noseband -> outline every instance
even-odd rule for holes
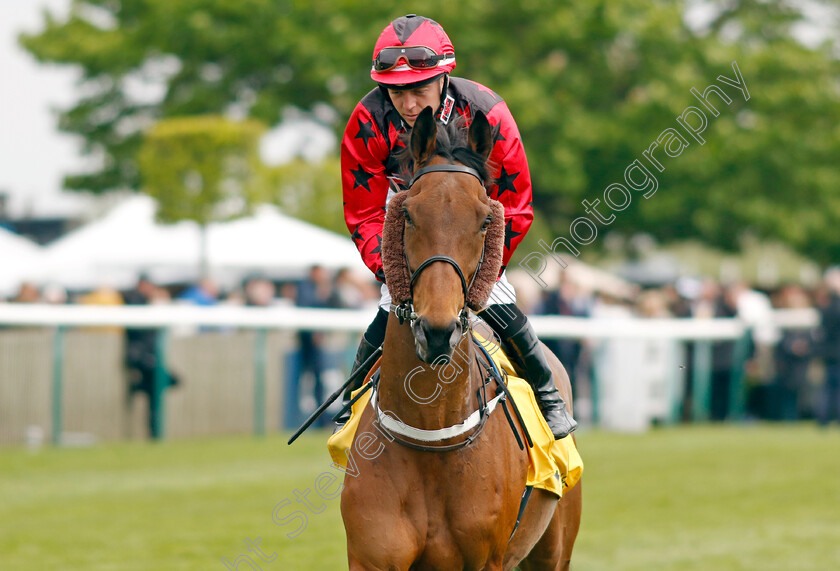
[[[423,261],[416,269],[412,271],[405,250],[404,254],[406,266],[411,274],[409,283],[410,293],[410,298],[392,309],[402,325],[407,318],[411,325],[418,317],[413,306],[413,287],[421,272],[435,262],[443,262],[452,265],[460,279],[463,292],[464,304],[458,315],[462,328],[462,332],[468,331],[469,321],[468,296],[475,278],[478,274],[484,260],[485,248],[483,243],[481,256],[475,271],[469,284],[467,284],[464,274],[456,260],[449,256],[441,255],[434,255]],[[420,177],[430,172],[458,172],[473,175],[484,187],[484,182],[477,170],[463,165],[447,164],[441,165],[431,165],[418,169],[414,174],[410,182],[409,187],[413,186]]]

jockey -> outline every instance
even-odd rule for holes
[[[502,98],[484,86],[468,80],[448,76],[456,64],[454,48],[443,28],[433,20],[411,14],[396,19],[383,30],[374,48],[371,78],[379,84],[357,104],[346,127],[341,145],[341,165],[345,221],[364,262],[382,283],[379,313],[363,336],[354,364],[354,372],[383,343],[391,300],[385,281],[380,249],[386,206],[392,195],[406,188],[406,181],[401,180],[395,155],[403,146],[400,136],[412,128],[419,113],[428,106],[436,110],[436,120],[445,124],[459,116],[469,124],[472,114],[480,109],[497,129],[496,141],[489,158],[496,181],[488,190],[488,195],[504,204],[506,225],[502,272],[486,308],[479,313],[523,366],[544,417],[556,438],[563,438],[577,427],[555,385],[552,373],[537,337],[526,317],[515,303],[515,292],[503,273],[514,251],[527,232],[533,220],[531,179],[525,154],[516,123]]]

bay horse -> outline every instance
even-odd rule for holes
[[[430,107],[425,109],[416,120],[406,152],[415,169],[411,187],[389,202],[383,239],[383,261],[393,300],[409,299],[389,314],[378,384],[361,416],[355,437],[380,433],[382,451],[372,459],[357,462],[357,476],[346,475],[341,500],[350,570],[509,570],[567,570],[583,507],[580,482],[560,499],[545,490],[534,489],[515,530],[527,477],[528,459],[512,430],[514,419],[501,413],[487,415],[478,426],[463,434],[454,429],[468,425],[482,404],[478,390],[484,381],[466,316],[469,303],[484,303],[501,265],[501,250],[484,254],[485,238],[491,225],[503,235],[503,207],[487,198],[487,160],[494,141],[492,128],[483,113],[476,113],[464,142],[463,129],[437,126]],[[555,356],[544,348],[570,413],[573,401],[567,373]],[[404,257],[402,271],[394,255],[386,256],[388,218],[402,217],[396,257]],[[400,437],[385,416],[408,428]],[[439,365],[444,362],[449,371],[443,384]],[[433,444],[423,434],[445,437]],[[478,295],[470,284],[485,288]],[[486,284],[474,283],[481,273]],[[395,274],[405,272],[402,280]]]

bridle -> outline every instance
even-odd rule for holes
[[[500,403],[521,450],[526,445],[520,437],[508,407],[508,402],[517,417],[529,447],[534,446],[520,413],[507,389],[503,374],[498,368],[486,348],[473,337],[473,343],[477,345],[484,359],[475,358],[487,373],[477,393],[479,408],[460,424],[434,430],[425,430],[410,426],[382,411],[379,406],[377,385],[378,377],[371,383],[371,403],[379,429],[403,446],[425,452],[448,452],[467,447],[477,439],[494,409]],[[411,326],[418,317],[413,306],[413,287],[420,274],[432,264],[438,262],[450,264],[459,276],[464,297],[464,304],[459,313],[459,319],[462,326],[462,337],[471,333],[469,314],[469,293],[485,259],[486,241],[482,245],[482,252],[475,271],[468,285],[461,267],[451,256],[433,255],[422,262],[415,270],[411,270],[404,248],[403,255],[410,276],[409,285],[409,299],[390,307],[402,325],[407,319]],[[452,172],[469,174],[475,177],[484,185],[484,181],[477,170],[463,165],[443,164],[423,167],[415,172],[409,184],[409,188],[423,175],[433,172]],[[495,397],[488,400],[486,392],[487,386],[491,381],[495,381],[497,388]],[[465,440],[452,444],[441,445],[432,443],[452,439],[469,433]],[[526,498],[520,508],[520,518],[523,508]]]
[[[442,164],[438,165],[431,165],[417,169],[409,183],[409,188],[413,186],[418,179],[424,175],[431,172],[459,172],[469,174],[477,178],[480,183],[484,186],[484,181],[476,169],[463,165],[451,164]]]
[[[456,260],[449,256],[441,255],[434,255],[423,261],[416,269],[412,271],[405,250],[403,251],[406,267],[410,274],[409,286],[410,290],[410,297],[397,306],[393,306],[393,310],[401,325],[408,319],[411,326],[418,317],[413,306],[413,287],[421,272],[437,261],[450,264],[455,270],[459,277],[462,287],[464,302],[463,306],[459,312],[458,317],[464,333],[469,330],[469,309],[468,305],[469,293],[483,263],[485,254],[485,245],[483,244],[480,258],[469,284],[467,284],[464,274]],[[424,166],[416,171],[409,183],[409,188],[414,185],[417,180],[424,175],[433,172],[457,172],[473,175],[484,187],[484,182],[477,170],[463,165],[450,164]]]

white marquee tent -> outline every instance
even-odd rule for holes
[[[147,196],[135,196],[124,201],[102,218],[70,233],[46,248],[35,277],[39,283],[56,282],[72,289],[84,289],[106,284],[120,288],[132,286],[140,272],[147,272],[159,282],[190,281],[199,278],[201,241],[199,226],[191,221],[166,226],[155,222],[155,202]],[[284,215],[274,206],[262,205],[253,216],[228,222],[210,224],[207,231],[208,262],[211,275],[228,287],[252,272],[279,278],[301,277],[312,264],[334,269],[345,268],[367,272],[351,239]]]

